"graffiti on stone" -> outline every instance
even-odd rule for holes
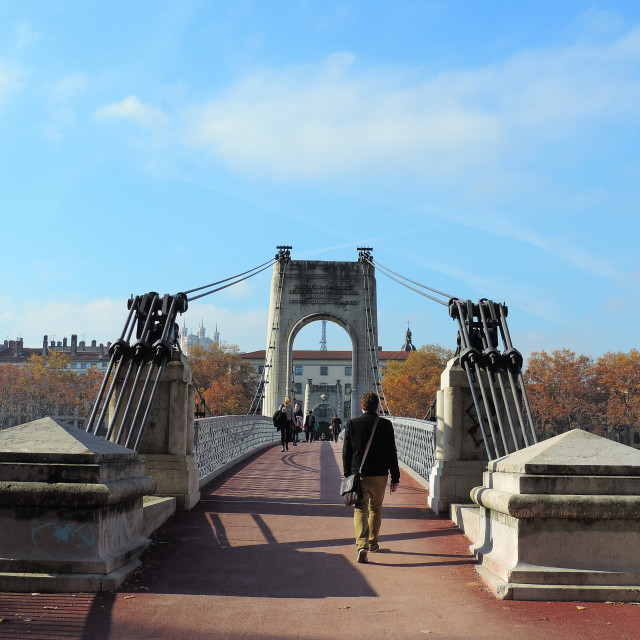
[[[51,546],[51,543],[58,544],[72,545],[77,548],[90,547],[94,547],[96,543],[94,528],[92,524],[85,524],[79,525],[73,521],[61,526],[54,522],[49,522],[32,527],[32,538],[33,542],[36,547],[47,546]]]

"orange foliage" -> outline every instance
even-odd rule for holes
[[[391,413],[408,417],[423,418],[436,398],[436,392],[440,386],[440,377],[449,359],[453,356],[452,352],[436,345],[427,345],[420,348],[410,354],[406,361],[402,362],[395,361],[389,363],[382,380],[384,391]]]
[[[16,422],[20,423],[38,419],[47,416],[57,417],[74,416],[84,420],[88,418],[103,377],[102,371],[90,371],[84,376],[65,369],[70,361],[68,355],[53,351],[46,359],[40,356],[32,356],[25,364],[18,366],[10,364],[0,365],[0,429]]]
[[[219,345],[213,344],[206,348],[198,346],[191,347],[188,360],[192,370],[194,382],[204,397],[210,415],[239,415],[246,414],[250,407],[258,382],[258,378],[251,363],[243,360],[236,345],[223,343]]]

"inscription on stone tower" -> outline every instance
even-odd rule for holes
[[[288,290],[289,297],[288,302],[292,304],[322,304],[351,305],[359,305],[358,298],[359,292],[349,286],[308,285],[303,287],[293,288]]]

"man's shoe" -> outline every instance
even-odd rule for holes
[[[367,550],[366,548],[362,548],[358,550],[357,561],[359,563],[367,563]]]
[[[375,552],[379,551],[380,548],[378,543],[371,544],[371,542],[368,546],[368,551],[371,552]]]
[[[282,446],[282,452],[286,451],[285,450],[284,446],[283,448]]]

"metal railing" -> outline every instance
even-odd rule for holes
[[[435,422],[403,417],[391,417],[394,428],[398,459],[423,478],[428,479],[429,473],[435,462]]]
[[[274,427],[272,419],[267,416],[244,416],[222,416],[199,419],[195,420],[194,452],[199,472],[200,486],[213,478],[220,469],[242,458],[263,447],[280,441],[280,434]]]
[[[280,433],[274,429],[272,418],[266,416],[221,416],[195,420],[195,454],[201,486],[214,477],[219,470],[236,462],[257,450],[280,441]],[[435,461],[434,422],[402,417],[391,417],[394,428],[399,460],[426,480]]]

